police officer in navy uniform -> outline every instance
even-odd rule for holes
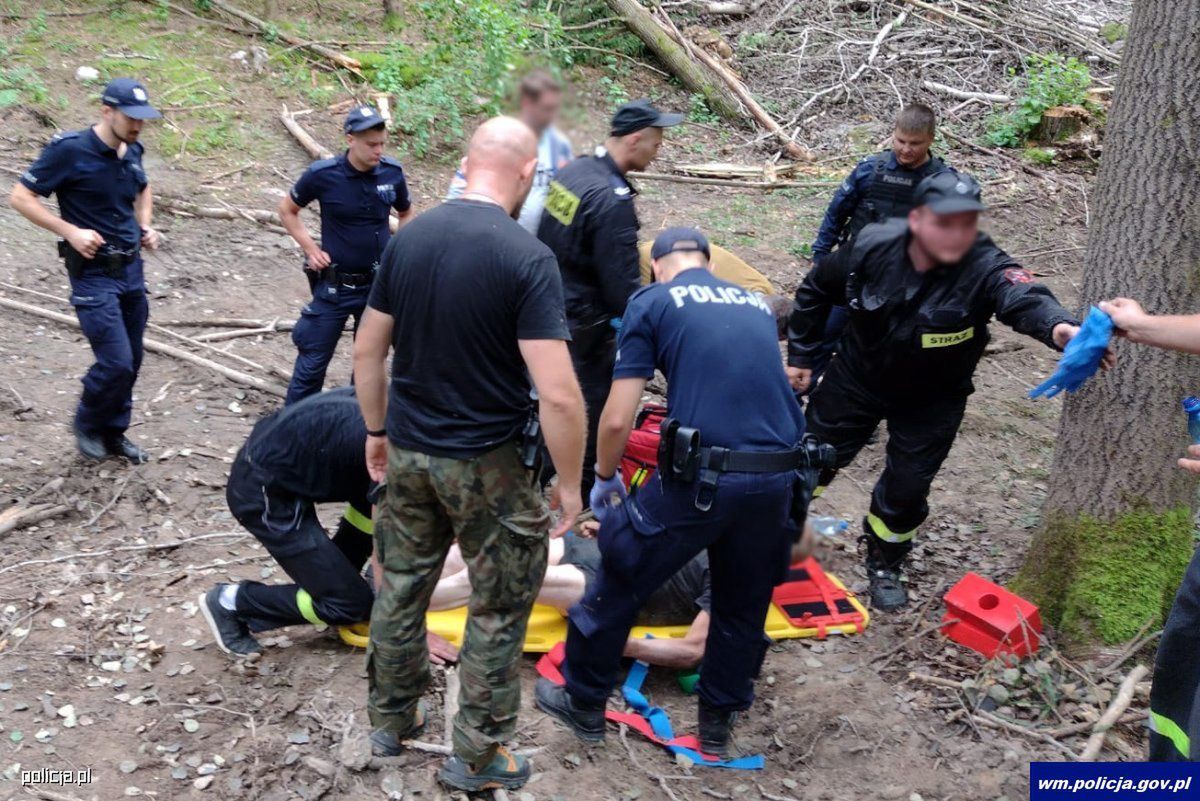
[[[779,359],[775,316],[759,295],[718,279],[709,270],[710,247],[702,233],[688,227],[662,231],[651,249],[656,282],[634,295],[625,310],[612,389],[602,414],[591,504],[601,522],[598,537],[602,558],[599,574],[581,602],[570,610],[563,688],[543,679],[537,684],[536,703],[588,742],[604,739],[604,704],[616,682],[622,651],[639,606],[667,579],[701,551],[707,550],[711,573],[712,617],[698,685],[700,743],[704,753],[726,756],[734,714],[751,706],[754,680],[766,651],[763,626],[773,589],[786,572],[790,547],[798,532],[792,502],[798,490],[805,422]],[[658,471],[633,496],[625,497],[618,466],[646,384],[658,369],[667,376],[669,420],[665,423]]]
[[[616,338],[615,320],[622,318],[629,297],[641,288],[637,233],[639,224],[633,201],[637,191],[625,177],[627,172],[644,170],[656,156],[663,138],[663,129],[681,123],[682,115],[661,112],[644,99],[621,105],[612,118],[610,136],[591,156],[581,157],[562,168],[551,183],[537,235],[554,252],[562,273],[567,317],[572,339],[570,350],[588,409],[589,433],[582,488],[586,496],[593,481],[591,469],[595,457],[596,425],[611,384]]]
[[[91,460],[120,455],[137,465],[146,461],[148,455],[124,435],[130,423],[133,389],[143,358],[143,333],[149,316],[141,248],[157,249],[161,237],[152,227],[152,195],[142,163],[144,148],[138,140],[144,121],[162,116],[150,104],[145,87],[129,77],[111,80],[102,94],[101,119],[90,128],[56,135],[11,191],[10,203],[24,218],[60,236],[59,253],[64,259],[71,284],[71,302],[96,359],[82,380],[83,390],[73,422],[78,450]],[[57,217],[38,199],[56,193],[61,217]]]
[[[818,263],[798,288],[789,325],[788,374],[798,392],[806,391],[812,383],[814,356],[821,347],[826,322],[833,307],[849,306],[849,321],[839,349],[812,395],[807,412],[808,430],[837,450],[837,468],[850,463],[883,419],[887,421],[888,437],[885,468],[874,489],[863,537],[872,606],[888,612],[908,603],[901,572],[916,529],[928,516],[927,496],[932,482],[952,446],[973,387],[972,376],[988,341],[988,321],[994,316],[1017,331],[1060,350],[1078,332],[1078,321],[1027,271],[978,230],[978,217],[983,208],[978,184],[968,175],[945,171],[923,179],[916,189],[916,208],[905,217],[865,226],[851,244]],[[818,492],[833,479],[837,469],[826,469],[820,477]]]
[[[367,105],[351,109],[344,122],[347,150],[337,157],[314,162],[280,202],[279,213],[285,229],[304,250],[313,299],[303,310],[291,336],[298,351],[285,403],[290,404],[322,389],[327,368],[348,318],[353,315],[355,331],[363,313],[379,259],[390,236],[390,212],[396,210],[401,226],[414,214],[401,163],[382,153],[387,139],[386,122],[377,110]],[[315,243],[299,216],[300,209],[315,200],[320,203],[321,245]]]
[[[930,152],[936,133],[936,117],[933,109],[921,104],[911,104],[903,108],[895,121],[891,148],[863,159],[839,187],[828,206],[816,238],[811,247],[814,264],[819,263],[835,249],[844,245],[869,223],[881,222],[894,217],[905,217],[914,206],[914,192],[918,183],[926,177],[951,168],[939,157]],[[838,308],[831,313],[826,329],[824,345],[814,366],[814,381],[820,377],[845,327],[846,309]]]

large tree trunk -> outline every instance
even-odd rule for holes
[[[1042,526],[1014,586],[1041,605],[1044,617],[1057,626],[1068,644],[1077,646],[1130,639],[1147,620],[1157,626],[1169,604],[1192,552],[1193,518],[1197,503],[1197,483],[1174,465],[1187,442],[1181,397],[1200,391],[1200,359],[1122,343],[1118,367],[1066,399]],[[1140,299],[1152,313],[1192,313],[1200,311],[1200,83],[1200,0],[1136,0],[1096,185],[1082,296],[1090,303],[1119,295]]]

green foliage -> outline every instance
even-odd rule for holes
[[[607,75],[600,78],[599,82],[600,86],[604,93],[607,102],[611,107],[615,108],[629,101],[629,97],[622,83]]]
[[[991,120],[985,139],[992,145],[1004,147],[1019,147],[1040,122],[1043,114],[1047,109],[1062,105],[1075,105],[1084,103],[1091,80],[1090,71],[1086,64],[1072,57],[1065,58],[1059,54],[1028,56],[1025,60],[1025,70],[1018,83],[1023,86],[1023,94],[1012,111],[995,117]]]
[[[1100,35],[1107,43],[1112,44],[1127,38],[1128,34],[1128,27],[1125,23],[1109,22],[1101,26],[1099,31]]]
[[[550,41],[555,50],[555,58],[565,67],[584,65],[609,69],[619,64],[623,69],[629,62],[628,58],[641,58],[645,52],[645,44],[622,23],[617,21],[608,24],[582,28],[577,27],[612,16],[612,11],[603,0],[576,0],[572,2],[557,3],[559,16],[553,20]]]
[[[788,253],[797,258],[812,259],[812,252],[811,243],[807,242],[794,241],[787,246]]]
[[[48,91],[33,69],[23,66],[12,66],[8,67],[0,67],[0,109],[24,103],[29,104],[40,104],[46,102],[49,96]],[[7,48],[0,44],[0,64],[9,60],[9,53]]]
[[[720,122],[720,117],[709,106],[702,94],[694,93],[689,96],[689,104],[688,119],[693,122],[708,124],[716,124]]]
[[[1023,153],[1023,157],[1028,161],[1036,165],[1047,166],[1053,164],[1055,157],[1055,153],[1051,150],[1034,147],[1027,147]]]
[[[1164,619],[1194,550],[1194,523],[1189,509],[1181,508],[1159,513],[1137,508],[1109,522],[1086,516],[1052,518],[1038,535],[1024,567],[1012,584],[1012,589],[1039,604],[1043,620],[1058,628],[1070,644],[1123,642],[1133,637],[1147,621],[1159,626]]]
[[[212,6],[210,0],[194,0],[194,5],[197,10],[202,12],[211,10]]]

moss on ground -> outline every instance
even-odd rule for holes
[[[1183,507],[1160,512],[1137,508],[1111,521],[1087,516],[1072,517],[1059,515],[1050,518],[1036,537],[1025,565],[1012,584],[1012,589],[1038,604],[1044,621],[1057,627],[1068,646],[1098,642],[1115,643],[1131,639],[1149,620],[1152,627],[1163,622],[1194,549],[1194,528],[1191,510]]]

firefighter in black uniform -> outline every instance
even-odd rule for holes
[[[643,99],[622,105],[613,116],[609,139],[589,157],[580,157],[563,168],[551,183],[537,236],[553,250],[562,273],[567,318],[571,336],[571,354],[588,409],[588,437],[581,491],[586,498],[594,480],[596,426],[611,385],[616,348],[616,332],[630,296],[641,288],[638,243],[639,224],[633,201],[636,190],[625,177],[627,172],[643,170],[654,160],[663,139],[663,129],[681,123],[683,115],[660,112]]]
[[[823,380],[813,393],[807,415],[809,431],[838,450],[838,468],[850,463],[883,419],[888,422],[887,464],[873,491],[869,514],[864,519],[867,570],[873,607],[889,612],[908,603],[900,572],[916,530],[928,515],[927,497],[931,483],[953,444],[972,386],[972,375],[989,339],[987,324],[992,317],[1059,350],[1079,331],[1078,322],[1050,292],[978,229],[978,214],[983,208],[978,184],[969,176],[947,171],[925,178],[916,189],[916,208],[904,218],[866,225],[853,242],[819,263],[798,287],[789,326],[788,373],[797,392],[809,389],[814,354],[819,348],[831,308],[849,306],[848,328]],[[818,492],[832,479],[837,469],[822,472]]]
[[[828,257],[833,250],[844,245],[869,223],[882,222],[894,217],[905,217],[914,206],[914,191],[918,183],[926,177],[951,168],[939,157],[930,152],[936,133],[936,115],[932,109],[922,104],[912,104],[904,107],[895,120],[891,148],[863,159],[840,185],[828,206],[816,238],[811,247],[814,265]],[[827,323],[823,346],[814,363],[813,382],[820,378],[846,325],[846,308],[838,307],[831,314]]]

